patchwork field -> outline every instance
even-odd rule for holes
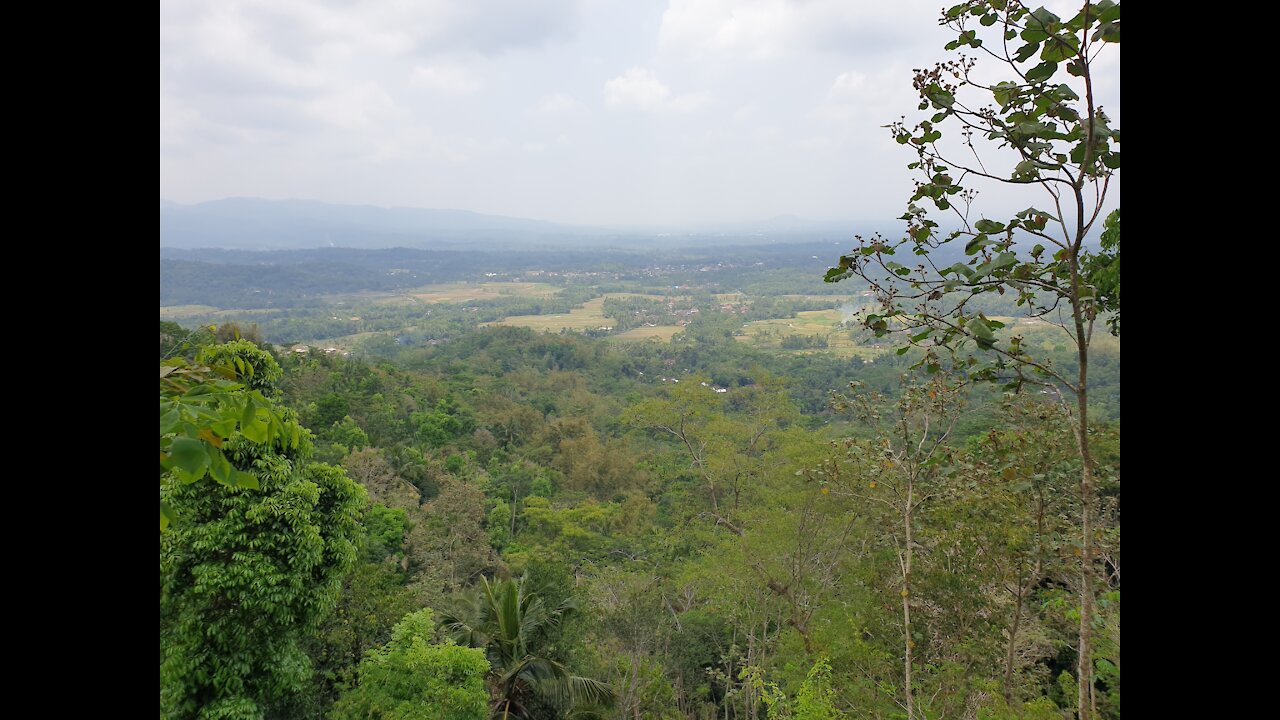
[[[232,318],[278,312],[280,310],[268,309],[246,309],[224,310],[208,305],[179,305],[177,306],[160,306],[159,315],[162,320],[180,320],[185,318],[209,316],[219,318]]]
[[[889,347],[871,347],[859,345],[851,339],[848,331],[839,326],[850,314],[839,309],[799,312],[795,318],[754,321],[744,326],[744,335],[738,336],[737,340],[765,348],[783,349],[781,345],[782,338],[789,336],[821,336],[826,338],[828,344],[827,348],[813,348],[785,350],[797,354],[828,353],[842,357],[860,357],[866,360],[871,360],[889,351]]]
[[[821,302],[828,301],[834,304],[841,304],[853,302],[859,299],[855,296],[847,295],[824,295],[802,294],[786,294],[779,296],[781,299],[794,300],[816,301]]]
[[[457,282],[426,286],[378,298],[376,302],[389,303],[419,302],[432,304],[449,303],[459,304],[476,301],[515,297],[528,298],[549,298],[560,292],[561,288],[545,283],[523,282],[492,282],[478,283]]]
[[[613,339],[627,341],[632,341],[645,340],[653,338],[659,339],[663,341],[670,341],[676,334],[685,328],[678,326],[657,326],[655,327],[639,327],[613,336]]]
[[[160,318],[166,320],[173,320],[191,316],[202,315],[217,312],[218,308],[206,305],[180,305],[178,306],[160,306],[159,311]]]
[[[532,328],[547,332],[558,332],[564,329],[579,331],[596,329],[614,326],[615,320],[603,315],[603,303],[608,298],[641,297],[659,299],[655,296],[636,293],[607,293],[601,297],[588,301],[581,306],[573,309],[567,314],[511,316],[486,325],[505,325]],[[618,337],[628,336],[639,330],[652,331],[664,328],[638,328],[627,333],[622,333]],[[636,335],[631,337],[635,339],[646,337],[658,337],[661,333],[650,335]]]
[[[505,325],[531,328],[548,332],[557,332],[564,329],[579,330],[597,329],[601,327],[610,327],[614,324],[613,320],[603,315],[604,296],[589,301],[580,307],[574,308],[567,314],[511,316],[487,325]]]

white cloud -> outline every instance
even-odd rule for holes
[[[606,104],[612,107],[632,107],[645,111],[658,110],[670,97],[670,89],[660,82],[651,70],[640,68],[631,68],[621,75],[606,82],[604,90]]]
[[[413,86],[447,94],[461,95],[475,93],[483,87],[483,83],[465,68],[456,65],[446,64],[439,64],[430,66],[419,66],[414,69],[410,81]]]
[[[182,202],[246,195],[427,207],[447,207],[577,222],[649,222],[795,214],[808,217],[881,216],[909,193],[909,149],[894,144],[882,126],[904,114],[916,118],[910,70],[953,56],[942,50],[951,33],[936,24],[939,0],[669,0],[652,4],[597,0],[167,0],[160,5],[161,195]],[[1101,60],[1094,92],[1119,125],[1119,59],[1116,47]]]
[[[859,91],[866,83],[866,74],[858,72],[851,71],[842,73],[837,77],[828,93],[828,99],[837,101],[857,98]]]
[[[556,93],[542,96],[537,103],[534,109],[535,112],[545,114],[557,114],[570,112],[582,108],[582,104],[572,97],[562,93]]]
[[[856,120],[861,124],[859,129],[878,135],[880,127],[909,108],[917,100],[910,86],[911,73],[906,67],[897,63],[889,63],[869,72],[850,70],[837,75],[820,104],[809,115],[819,120],[844,124]]]
[[[696,92],[683,94],[671,99],[663,108],[677,112],[693,112],[707,107],[712,104],[713,100],[711,94],[704,92]]]
[[[629,69],[623,74],[608,81],[604,87],[605,104],[614,108],[629,108],[647,112],[671,111],[676,112],[691,112],[705,107],[711,103],[711,97],[706,93],[690,93],[673,96],[669,88],[658,79],[651,69],[634,67]]]
[[[663,16],[658,45],[662,51],[685,56],[727,55],[739,59],[770,60],[813,49],[854,53],[892,49],[910,41],[913,25],[927,28],[936,18],[938,7],[936,0],[899,0],[893,3],[840,0],[672,0]]]

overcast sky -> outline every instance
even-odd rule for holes
[[[758,220],[791,213],[810,220],[878,222],[901,215],[911,184],[911,152],[893,142],[882,126],[905,114],[916,117],[910,70],[948,57],[942,46],[952,37],[935,23],[945,0],[340,0],[165,0],[160,11],[160,196],[184,204],[235,196],[311,199],[344,203],[460,209],[581,224],[668,224]],[[1097,68],[1100,98],[1119,126],[1119,48],[1113,45]],[[1030,205],[999,196],[998,204]]]

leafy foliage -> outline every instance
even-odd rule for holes
[[[281,412],[274,438],[254,431],[260,416],[227,433],[219,448],[231,468],[254,478],[253,486],[162,481],[160,500],[184,520],[161,535],[161,715],[170,718],[259,718],[300,691],[310,677],[310,663],[299,644],[335,605],[343,576],[355,564],[358,524],[367,502],[365,493],[338,468],[305,462],[310,451],[309,435],[288,410]]]
[[[449,641],[443,644],[433,644],[435,629],[432,609],[425,608],[405,616],[393,629],[392,639],[384,646],[370,651],[358,668],[358,684],[338,701],[331,716],[336,720],[362,720],[372,718],[395,718],[403,720],[484,720],[487,716],[488,698],[484,680],[490,666],[481,650],[458,646]]]
[[[534,700],[548,701],[557,707],[566,709],[608,705],[613,701],[613,692],[607,685],[592,679],[574,675],[561,663],[540,654],[545,631],[557,627],[565,615],[577,610],[577,603],[571,600],[550,608],[538,593],[527,588],[525,580],[504,580],[492,582],[482,578],[478,591],[465,598],[457,607],[441,615],[444,627],[455,640],[473,647],[484,648],[493,667],[494,713],[531,719]]]
[[[198,358],[207,365],[189,365],[181,358],[162,361],[160,367],[160,472],[162,489],[167,482],[174,481],[189,484],[208,476],[228,487],[256,488],[260,484],[254,475],[235,466],[223,452],[224,441],[236,433],[251,441],[263,444],[280,443],[285,449],[297,450],[303,441],[301,427],[294,423],[287,423],[274,404],[275,387],[282,375],[281,366],[268,354],[245,340],[202,348]],[[160,524],[162,532],[175,518],[173,507],[161,501]]]
[[[826,272],[825,281],[836,282],[855,276],[868,281],[878,307],[864,316],[864,325],[879,336],[901,333],[904,354],[914,345],[925,349],[918,364],[935,373],[941,368],[940,354],[958,353],[957,363],[973,379],[1005,382],[1006,389],[1021,390],[1027,382],[1074,401],[1073,418],[1080,460],[1080,539],[1079,626],[1075,710],[1081,720],[1094,716],[1097,704],[1092,646],[1095,576],[1099,571],[1093,520],[1096,511],[1095,464],[1090,451],[1089,354],[1095,324],[1102,312],[1113,312],[1112,332],[1119,332],[1119,210],[1106,218],[1102,253],[1094,255],[1085,244],[1104,210],[1111,181],[1120,170],[1120,133],[1095,97],[1095,74],[1101,54],[1120,41],[1120,5],[1112,0],[1084,1],[1079,12],[1065,21],[1044,7],[1034,10],[1017,0],[967,0],[946,10],[940,22],[956,33],[946,50],[973,49],[994,62],[1004,78],[993,82],[977,71],[978,59],[966,55],[914,72],[920,111],[933,113],[909,126],[905,120],[889,126],[895,141],[914,150],[917,159],[908,165],[918,176],[904,216],[906,235],[896,240],[857,237],[857,247]],[[987,315],[973,300],[991,294],[1011,294],[1030,321],[1057,324],[1071,339],[1076,360],[1074,373],[1062,371],[1026,344],[1021,334],[1001,334],[1010,324]],[[1021,199],[1023,189],[1035,192],[1038,204],[999,218],[974,215],[976,187],[990,183]],[[961,247],[968,260],[945,265],[943,250]],[[950,230],[932,216],[930,207],[944,216]],[[944,129],[958,133],[944,141]]]

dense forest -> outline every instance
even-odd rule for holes
[[[239,198],[190,206],[161,202],[162,227],[184,240],[160,253],[160,717],[173,720],[578,720],[1118,720],[1120,716],[1120,131],[1094,96],[1113,92],[1094,64],[1120,41],[1119,4],[1087,0],[1068,18],[1012,0],[966,0],[941,12],[953,58],[911,71],[921,117],[882,126],[916,160],[901,234],[725,233],[715,239],[613,233],[480,213]],[[641,82],[647,111],[681,113],[709,102],[702,94],[677,95],[636,67],[605,84],[606,103],[616,109]],[[417,67],[415,83],[478,90],[462,73]],[[413,248],[371,249],[387,238],[441,231]],[[828,102],[867,80],[844,72],[828,94]],[[582,104],[559,95],[542,105],[586,112]],[[975,73],[975,50],[998,69]],[[336,236],[354,246],[316,248]]]
[[[161,488],[175,520],[162,535],[162,709],[179,716],[200,697],[258,706],[274,717],[362,717],[391,703],[435,702],[452,710],[412,717],[478,717],[494,702],[536,718],[594,711],[604,717],[834,717],[840,711],[892,718],[903,700],[903,598],[910,593],[913,692],[926,713],[952,716],[980,709],[984,717],[1038,717],[1071,704],[1075,509],[1069,489],[1078,462],[1063,408],[1044,396],[967,395],[955,377],[911,371],[909,356],[874,364],[767,359],[710,337],[622,352],[603,340],[501,327],[476,330],[449,344],[402,351],[391,359],[290,352],[270,356],[242,339],[219,345],[213,334],[161,323],[161,357],[217,365],[220,358],[241,358],[240,375],[302,438],[292,450],[232,439],[223,451],[259,479],[259,489],[230,488],[204,481]],[[1119,715],[1119,429],[1115,423],[1093,427],[1100,453],[1098,699],[1101,716]],[[221,512],[245,526],[205,528]],[[320,493],[299,503],[309,478]],[[913,534],[909,549],[901,533],[905,514]],[[908,579],[901,568],[906,550],[913,556]],[[241,615],[217,606],[237,598]]]

